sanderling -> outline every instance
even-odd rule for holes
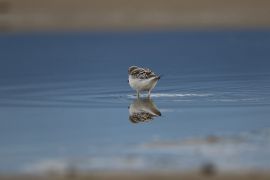
[[[131,66],[128,70],[129,79],[128,80],[129,84],[133,89],[137,91],[137,97],[139,97],[139,93],[142,91],[148,91],[148,97],[150,97],[151,91],[156,85],[161,76],[156,75],[156,74],[149,69],[147,68],[143,68],[135,66]]]
[[[150,98],[142,99],[139,98],[135,100],[134,101],[129,107],[129,119],[132,123],[145,122],[149,121],[155,118],[156,117],[161,116],[161,112],[158,109],[154,103]]]

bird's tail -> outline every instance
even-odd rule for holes
[[[156,77],[158,78],[156,79],[160,80],[162,76],[163,77],[165,75],[160,75]]]

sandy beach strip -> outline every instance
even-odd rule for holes
[[[109,172],[103,171],[105,172],[84,173],[80,173],[76,174],[72,173],[63,175],[50,174],[52,175],[1,175],[0,178],[2,180],[60,180],[66,180],[70,179],[81,180],[93,180],[98,179],[123,180],[127,179],[132,180],[143,180],[150,179],[161,180],[170,179],[175,180],[173,179],[192,180],[202,180],[206,179],[217,180],[255,180],[253,179],[260,180],[270,180],[270,173],[254,171],[252,172],[227,173],[217,173],[193,172],[195,173],[189,172],[185,173],[171,172],[143,172],[145,173],[139,172]]]
[[[35,31],[58,30],[98,30],[117,29],[124,30],[128,29],[134,30],[138,29],[189,28],[244,28],[256,27],[265,28],[270,27],[270,1],[262,0],[255,1],[247,0],[229,0],[225,1],[205,0],[203,1],[197,0],[131,0],[127,1],[123,0],[113,0],[109,1],[105,0],[79,0],[75,1],[67,0],[48,0],[44,1],[40,0],[4,0],[0,2],[0,31]]]

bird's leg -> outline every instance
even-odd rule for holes
[[[140,98],[140,95],[138,90],[137,93],[137,98]]]
[[[151,90],[149,90],[148,93],[148,98],[150,98],[151,92]]]

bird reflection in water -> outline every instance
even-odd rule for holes
[[[161,116],[161,112],[158,109],[154,103],[152,99],[148,98],[144,98],[144,99],[139,98],[135,100],[134,101],[134,102],[130,104],[129,109],[129,119],[132,123],[147,122],[152,120],[156,117]]]

